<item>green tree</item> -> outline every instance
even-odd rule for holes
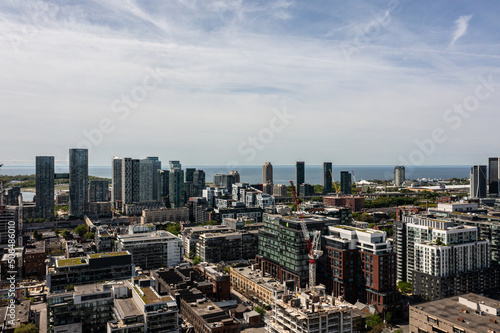
[[[201,260],[198,256],[194,256],[193,263],[195,265],[199,264],[201,261]]]
[[[86,234],[85,232],[84,238],[88,240],[91,240],[95,238],[95,234],[91,232],[87,232]]]
[[[375,227],[375,223],[369,223],[368,226],[368,228],[374,228]]]
[[[377,325],[383,324],[383,320],[382,319],[379,315],[375,314],[371,314],[366,317],[366,324],[370,330],[374,329]]]
[[[37,232],[39,231],[35,230],[33,234],[33,238],[38,241],[42,240],[42,235]]]
[[[33,323],[29,323],[27,324],[22,324],[15,329],[14,332],[15,333],[38,333],[39,331],[39,329]]]
[[[62,237],[66,240],[72,239],[72,235],[69,230],[65,229],[60,233]]]
[[[81,224],[75,228],[75,233],[79,235],[81,238],[88,232],[88,228],[87,225],[83,224]]]
[[[397,283],[397,287],[402,293],[406,294],[410,294],[412,291],[412,286],[411,282],[408,282],[400,281]]]
[[[264,315],[266,311],[263,307],[258,306],[254,308],[255,311],[261,315],[261,317],[264,316]]]

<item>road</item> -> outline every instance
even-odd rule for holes
[[[47,333],[47,303],[39,303],[35,304],[32,304],[31,309],[35,311],[40,313],[39,333]]]

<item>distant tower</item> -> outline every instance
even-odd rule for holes
[[[51,220],[54,216],[54,156],[36,156],[36,195],[35,199],[36,205],[36,214],[38,218],[48,219]]]
[[[263,166],[263,179],[262,181],[263,185],[273,185],[273,168],[271,163],[270,162],[266,162]]]
[[[297,161],[296,164],[296,183],[297,195],[301,196],[300,189],[300,185],[304,183],[305,183],[305,162],[301,161]]]
[[[394,169],[394,182],[395,186],[400,187],[402,186],[405,180],[405,167],[403,166],[396,166]]]
[[[201,196],[202,194],[202,190],[205,189],[205,172],[202,170],[196,170],[193,174],[194,194],[196,196]]]
[[[351,174],[347,171],[341,171],[340,174],[340,180],[341,192],[344,194],[351,194],[352,192],[352,187]]]
[[[111,199],[113,207],[117,208],[121,208],[122,196],[122,159],[118,157],[113,157],[112,162],[112,186]],[[117,202],[119,202],[118,204],[117,206]]]
[[[169,174],[170,174],[169,170],[158,170],[158,200],[164,203],[168,206],[169,206],[168,198],[169,192]]]
[[[485,198],[486,196],[487,173],[487,169],[486,165],[476,165],[471,168],[470,179],[470,196],[474,198]]]
[[[142,159],[139,163],[140,167],[139,186],[139,201],[145,202],[146,201],[158,201],[158,172],[161,168],[161,161],[159,161],[158,157],[147,157],[146,159]]]
[[[88,149],[70,149],[69,152],[69,215],[74,217],[83,218],[85,214],[88,200]]]
[[[492,157],[490,158],[489,159],[489,194],[498,195],[500,191],[499,190],[499,178],[500,158],[498,157]]]
[[[126,157],[122,159],[122,169],[121,173],[122,183],[121,188],[122,192],[122,207],[124,207],[123,205],[130,204],[140,201],[140,160]]]
[[[194,182],[194,172],[197,170],[194,168],[186,168],[186,172],[185,177],[186,177],[185,181],[188,182]]]
[[[185,172],[181,169],[181,165],[179,161],[169,161],[170,168],[169,179],[169,199],[171,208],[184,207],[185,203],[184,173]]]
[[[333,193],[332,192],[332,173],[331,175],[332,169],[332,163],[330,162],[324,162],[323,165],[323,194]]]
[[[237,170],[234,170],[230,171],[229,175],[232,175],[234,178],[234,183],[240,183],[240,175],[238,171]]]

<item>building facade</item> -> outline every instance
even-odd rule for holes
[[[405,180],[405,167],[403,166],[396,166],[394,169],[394,185],[398,187],[401,187],[403,184]]]
[[[263,178],[262,183],[268,185],[273,185],[273,168],[271,163],[270,162],[266,162],[263,166]]]
[[[471,168],[470,177],[470,196],[473,198],[485,198],[487,191],[487,169],[486,165],[476,165]]]
[[[500,158],[498,157],[490,157],[488,162],[488,193],[492,195],[497,195],[500,193],[499,188],[499,178]]]
[[[36,194],[35,198],[36,208],[36,215],[40,218],[47,219],[49,220],[54,218],[54,156],[36,156]]]
[[[333,193],[332,192],[332,181],[333,183],[332,174],[332,162],[324,162],[323,165],[323,194]]]
[[[298,196],[302,195],[300,192],[300,188],[299,188],[301,184],[305,183],[305,162],[303,161],[297,161],[296,164],[296,183],[295,185],[297,189],[297,194]]]
[[[347,171],[341,171],[340,174],[340,187],[342,194],[351,194],[352,192],[352,187],[351,174]]]
[[[89,202],[105,202],[109,201],[109,181],[105,180],[91,180],[89,183],[89,192],[88,199],[89,197]]]
[[[69,204],[69,215],[82,219],[85,214],[88,201],[88,149],[70,149],[69,154],[69,193],[70,197]]]
[[[182,242],[179,238],[167,231],[158,231],[151,233],[144,233],[128,235],[119,235],[115,243],[115,251],[128,251],[132,256],[132,263],[137,267],[144,269],[150,269],[163,267],[176,266],[182,261],[184,252]]]

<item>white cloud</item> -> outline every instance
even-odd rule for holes
[[[455,22],[455,29],[453,33],[453,37],[448,47],[452,47],[458,39],[465,35],[467,31],[469,23],[470,18],[471,19],[472,15],[463,15],[465,16],[460,16]]]

